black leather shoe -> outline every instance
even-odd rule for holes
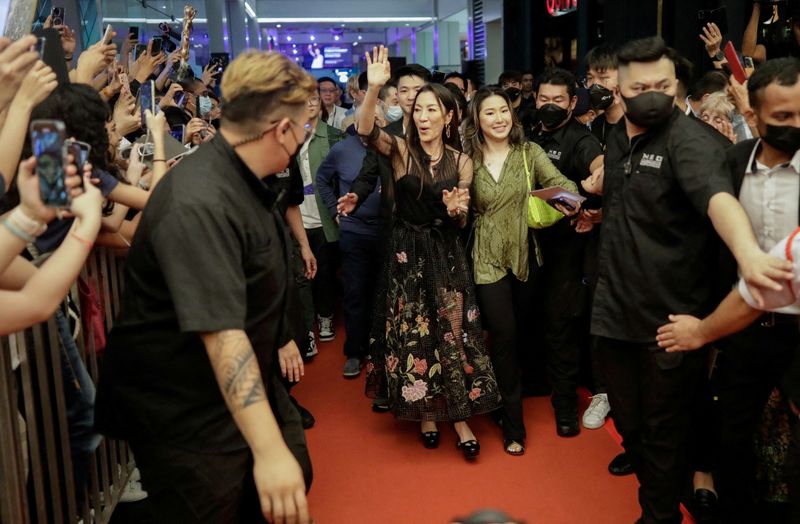
[[[624,452],[617,455],[609,464],[608,469],[610,474],[617,476],[626,476],[634,473],[633,467],[628,458]]]
[[[422,441],[425,448],[430,449],[434,449],[438,447],[440,438],[440,434],[438,430],[437,431],[425,432],[420,432],[420,437]]]
[[[719,522],[718,511],[718,499],[715,493],[706,489],[698,489],[694,491],[690,512],[698,524],[715,524]]]
[[[315,419],[313,415],[305,408],[295,401],[294,403],[300,414],[303,429],[308,429],[312,428],[315,424]]]
[[[580,428],[578,420],[577,413],[567,412],[556,412],[556,428],[558,436],[563,437],[570,437],[577,436],[580,432]]]
[[[390,404],[388,398],[376,398],[372,403],[372,411],[378,413],[385,413],[390,411]]]
[[[479,441],[475,439],[464,442],[462,442],[457,437],[456,447],[462,450],[465,459],[469,460],[473,460],[479,455],[480,451],[480,446]]]

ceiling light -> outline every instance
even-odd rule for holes
[[[351,24],[358,23],[402,23],[406,22],[413,23],[421,23],[434,22],[438,19],[434,17],[358,17],[342,18],[326,17],[284,18],[274,18],[264,17],[257,19],[259,23],[271,24],[282,23],[325,23],[336,24],[347,23]]]
[[[315,36],[312,34],[310,37],[311,42],[312,41],[315,41]]]
[[[357,37],[359,41],[362,40],[362,35],[358,35],[358,37]]]
[[[340,38],[339,35],[334,35],[334,39],[335,41],[339,41]]]
[[[281,24],[277,24],[276,26],[277,28],[281,28],[283,26]]]
[[[286,37],[286,40],[290,42],[292,41],[292,39],[291,35],[290,35]]]
[[[244,6],[245,10],[249,16],[253,18],[257,18],[257,17],[256,13],[252,7],[249,3],[245,1]]]

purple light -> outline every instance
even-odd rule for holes
[[[292,41],[292,37],[290,35],[286,37],[286,40],[290,42]]]

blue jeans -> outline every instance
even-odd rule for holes
[[[344,352],[347,358],[363,358],[368,347],[372,316],[374,308],[374,294],[376,285],[382,266],[382,245],[379,237],[359,234],[341,230],[340,237],[340,245],[342,260],[342,272],[344,293],[343,304],[345,318],[346,340],[344,346]]]
[[[61,367],[70,443],[76,497],[78,501],[82,501],[89,478],[90,458],[100,444],[102,437],[93,430],[94,420],[95,386],[86,368],[77,346],[74,341],[66,318],[62,310],[58,309],[55,314],[61,352]]]

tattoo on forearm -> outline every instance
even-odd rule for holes
[[[225,331],[218,333],[215,342],[209,351],[209,356],[224,397],[232,412],[238,411],[267,398],[266,393],[259,366],[248,338],[240,332]]]

